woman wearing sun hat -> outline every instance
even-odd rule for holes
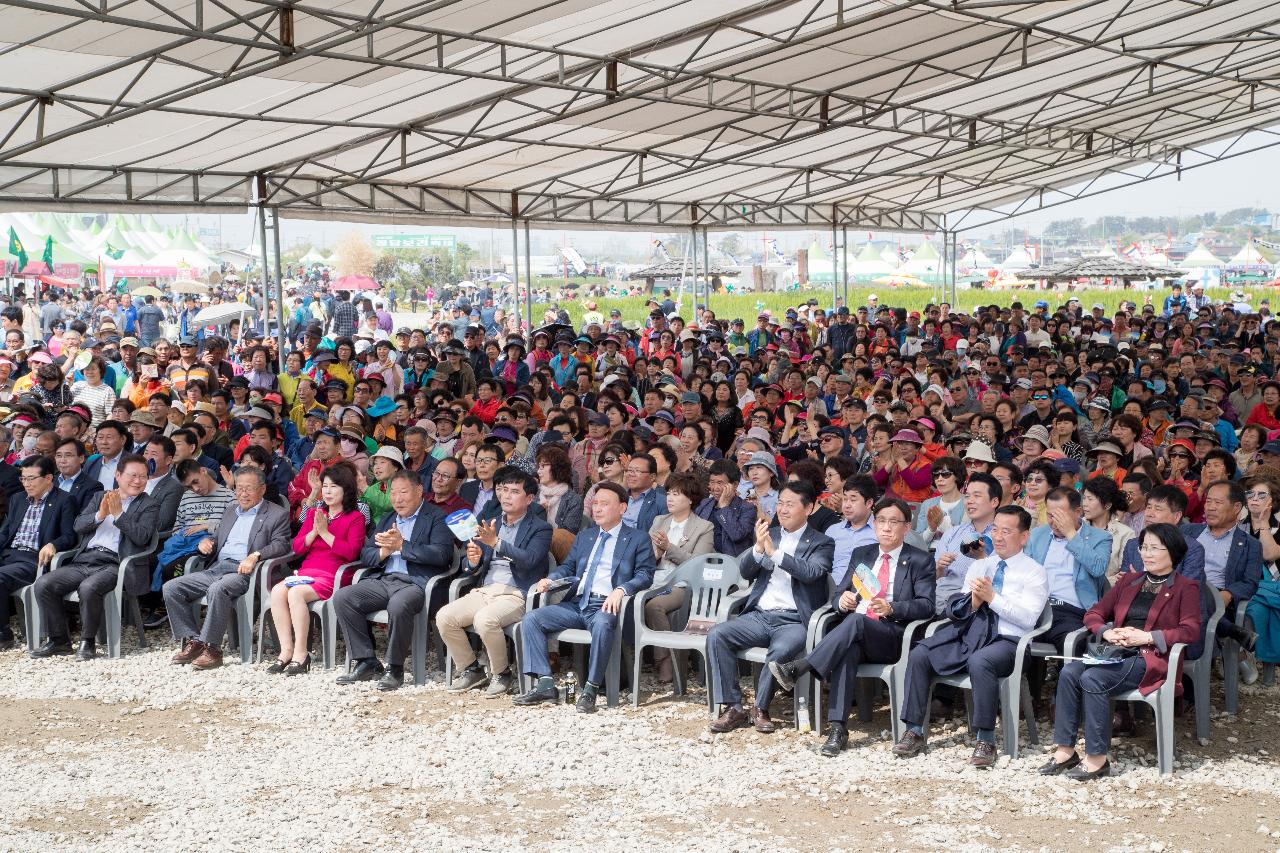
[[[873,478],[886,495],[898,497],[916,507],[933,493],[931,461],[921,452],[924,442],[916,431],[909,429],[901,429],[890,439],[891,451],[887,454],[882,454],[878,466],[872,472]]]

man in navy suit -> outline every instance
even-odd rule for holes
[[[544,593],[553,581],[569,580],[569,594],[558,604],[533,610],[523,617],[521,633],[526,673],[538,680],[532,690],[515,698],[516,705],[531,705],[557,699],[547,653],[547,635],[569,629],[588,629],[592,634],[587,681],[577,700],[577,711],[594,713],[599,690],[603,682],[618,625],[623,599],[651,586],[656,567],[649,535],[622,522],[627,505],[627,493],[621,486],[606,481],[598,484],[592,503],[592,517],[596,526],[578,533],[565,563],[534,587]]]
[[[1235,623],[1236,603],[1254,597],[1263,575],[1261,543],[1239,524],[1238,520],[1246,501],[1243,487],[1236,481],[1222,480],[1209,485],[1204,494],[1204,512],[1207,524],[1189,526],[1186,532],[1187,537],[1196,541],[1205,549],[1204,575],[1218,591],[1227,610],[1217,627],[1217,637],[1238,641],[1246,650],[1253,652],[1257,635]]]
[[[884,498],[873,509],[873,525],[878,544],[858,547],[853,552],[848,566],[840,567],[846,576],[830,602],[832,609],[843,618],[807,656],[789,663],[770,662],[769,669],[783,689],[792,690],[797,679],[811,671],[830,686],[829,718],[830,730],[820,754],[829,757],[836,757],[848,744],[847,722],[852,703],[860,663],[895,663],[900,657],[905,626],[912,621],[932,618],[935,606],[936,572],[933,555],[903,542],[910,529],[911,513],[906,503],[896,498]],[[873,597],[865,598],[853,588],[853,576],[858,567],[866,567],[876,579],[877,586],[863,585]]]
[[[523,618],[528,590],[546,576],[553,527],[532,510],[538,498],[539,484],[533,476],[513,466],[504,467],[495,475],[495,497],[502,510],[499,519],[481,523],[475,539],[468,543],[463,574],[480,578],[480,583],[464,596],[442,607],[437,617],[437,626],[456,666],[461,670],[448,689],[453,692],[465,692],[489,682],[486,697],[505,696],[513,684],[504,629]],[[467,627],[474,627],[486,651],[490,667],[489,675],[484,672],[466,634]]]
[[[67,550],[75,546],[74,517],[72,502],[68,495],[54,487],[55,465],[48,457],[33,455],[19,462],[19,475],[22,489],[9,498],[8,512],[0,529],[0,650],[12,648],[15,639],[9,626],[11,594],[34,582],[38,563],[48,563],[56,551]]]
[[[55,481],[56,487],[69,496],[76,518],[91,505],[96,505],[100,501],[103,488],[100,482],[84,469],[87,453],[86,448],[80,440],[75,438],[64,438],[57,443],[54,459],[58,471]]]
[[[656,486],[657,463],[655,459],[648,454],[638,453],[628,461],[624,477],[628,495],[622,520],[634,529],[648,533],[656,516],[667,513],[665,489]]]
[[[416,472],[401,469],[391,477],[388,493],[392,509],[368,537],[359,557],[363,565],[377,570],[333,594],[334,608],[355,667],[336,681],[342,685],[379,678],[378,690],[396,690],[403,685],[403,663],[410,649],[415,618],[424,608],[441,602],[426,602],[425,590],[428,579],[449,570],[453,564],[455,540],[441,511],[423,500],[421,481]],[[383,610],[388,611],[388,666],[385,670],[376,657],[374,642],[366,615]],[[447,595],[447,585],[436,584],[436,593]]]
[[[767,711],[777,682],[768,666],[761,672],[750,717],[743,709],[736,653],[752,647],[768,647],[768,661],[791,661],[804,649],[808,623],[814,611],[826,602],[835,546],[834,540],[806,523],[817,498],[812,484],[800,480],[788,482],[779,497],[777,507],[778,527],[770,528],[771,521],[763,517],[756,522],[756,543],[739,557],[742,577],[755,583],[740,616],[715,626],[707,637],[707,655],[710,671],[710,685],[716,703],[724,707],[722,715],[711,724],[711,732],[722,733],[751,724],[761,733],[771,733],[776,729]]]

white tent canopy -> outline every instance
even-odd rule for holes
[[[1202,243],[1198,242],[1194,248],[1179,265],[1184,268],[1194,269],[1199,268],[1215,268],[1223,266],[1223,262],[1219,259]]]
[[[1276,23],[1272,0],[1068,0],[980,3],[945,0],[598,0],[588,3],[527,0],[348,0],[339,4],[182,0],[109,4],[10,0],[0,67],[12,84],[0,100],[0,207],[187,210],[267,204],[285,217],[475,225],[527,220],[536,227],[567,223],[603,227],[858,228],[925,231],[974,227],[1280,144],[1280,55],[1267,29]]]

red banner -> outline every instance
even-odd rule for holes
[[[0,274],[14,276],[35,276],[48,275],[49,271],[45,263],[38,260],[29,260],[26,266],[22,271],[17,270],[17,260],[5,260],[0,270]],[[81,275],[81,268],[79,264],[55,263],[52,274],[60,278],[69,279],[79,279]]]

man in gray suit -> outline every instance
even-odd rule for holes
[[[170,661],[175,664],[191,664],[194,669],[212,669],[222,665],[221,647],[236,600],[249,591],[255,570],[260,562],[289,554],[292,550],[288,512],[281,507],[265,500],[266,484],[262,469],[242,468],[235,475],[235,503],[227,507],[218,528],[216,540],[207,538],[199,542],[198,551],[205,555],[217,554],[217,559],[208,568],[175,578],[165,583],[162,591],[174,638],[183,645]],[[207,594],[208,606],[202,631],[198,630],[191,605]]]

